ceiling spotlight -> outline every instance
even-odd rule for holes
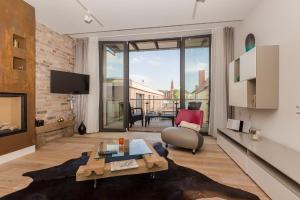
[[[90,24],[93,20],[93,18],[91,14],[90,13],[89,11],[84,17],[84,22],[88,24]]]

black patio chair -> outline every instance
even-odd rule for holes
[[[129,105],[129,124],[131,129],[132,127],[136,121],[141,121],[143,127],[144,125],[144,116],[143,109],[141,108],[134,108]]]

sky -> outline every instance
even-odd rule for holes
[[[175,89],[180,87],[180,54],[179,50],[162,50],[160,51],[150,51],[134,52],[130,52],[129,61],[129,67],[130,65],[129,74],[129,78],[137,82],[142,83],[149,87],[153,89],[160,90],[169,90],[171,86],[171,82],[173,79]]]
[[[141,83],[150,88],[158,90],[169,90],[171,85],[171,81],[174,80],[174,88],[179,90],[180,86],[180,52],[177,48],[173,50],[147,51],[135,52],[130,52],[129,57],[129,78],[137,82]],[[187,90],[191,92],[195,89],[195,87],[198,83],[198,71],[202,69],[206,70],[206,76],[208,79],[209,71],[208,73],[209,63],[209,48],[192,48],[190,49],[186,49],[186,53],[185,57],[186,63],[186,81],[185,85]],[[107,77],[114,78],[122,78],[123,76],[122,66],[123,66],[123,53],[118,53],[113,56],[112,54],[108,54],[107,63]]]

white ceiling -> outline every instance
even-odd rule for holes
[[[103,31],[126,29],[131,29],[149,27],[154,27],[201,23],[221,22],[228,21],[243,20],[261,0],[206,0],[205,4],[199,3],[197,14],[195,19],[192,18],[192,14],[195,0],[80,0],[84,6],[88,8],[105,26],[102,27],[94,21],[90,24],[84,23],[83,18],[86,12],[75,0],[24,0],[36,8],[37,21],[42,23],[59,32],[64,34],[85,33]]]

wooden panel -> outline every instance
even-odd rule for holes
[[[27,93],[27,132],[0,138],[0,155],[15,151],[35,144],[35,126],[34,122],[35,116],[35,12],[33,7],[21,0],[0,0],[0,5],[2,12],[0,12],[0,92],[21,93]],[[26,59],[26,70],[13,70],[13,56],[14,54],[25,59]],[[14,50],[13,39],[16,34],[23,38],[25,43],[21,45],[22,50]]]
[[[279,46],[262,46],[257,49],[257,71],[256,86],[257,84],[256,91],[256,108],[267,109],[274,109],[278,108],[279,84]]]

